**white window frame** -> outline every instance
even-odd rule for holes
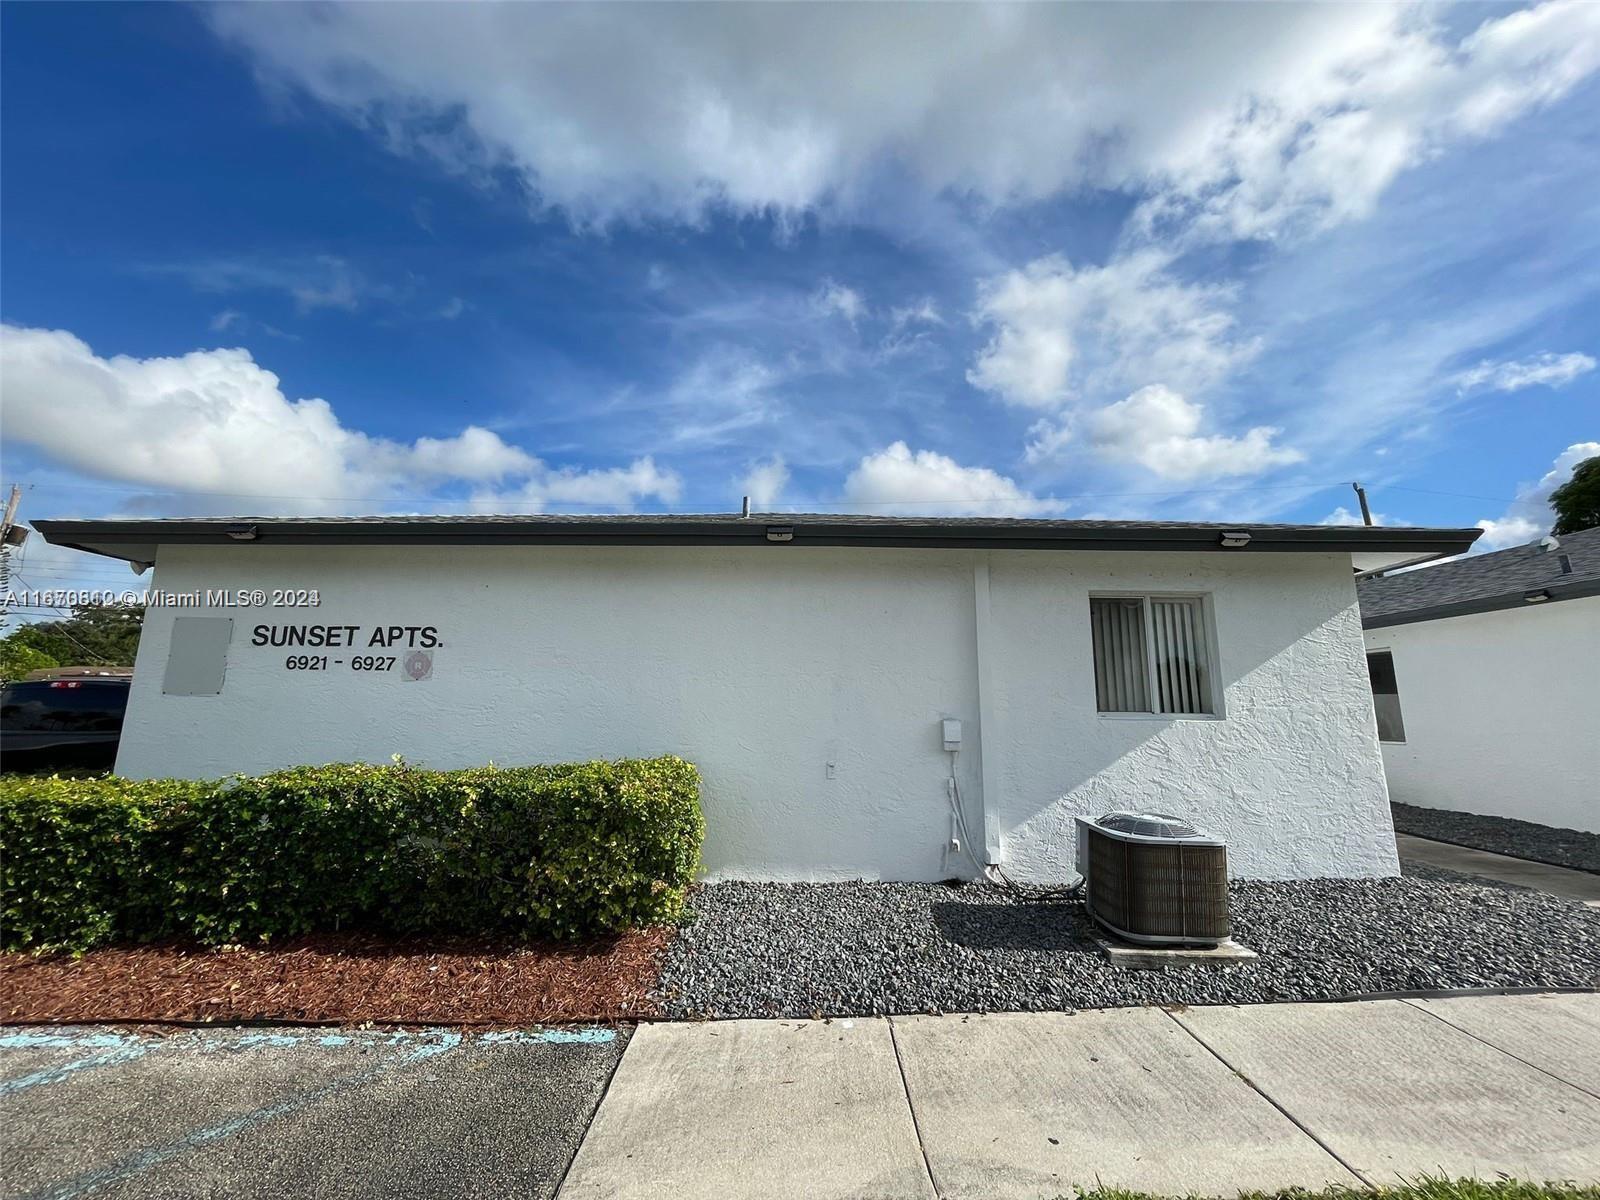
[[[1091,636],[1089,678],[1091,698],[1097,717],[1103,720],[1169,721],[1217,721],[1225,718],[1223,689],[1219,685],[1220,656],[1216,636],[1212,593],[1125,590],[1116,591],[1093,590],[1089,593],[1090,609],[1094,600],[1140,600],[1144,623],[1146,694],[1153,699],[1159,694],[1154,656],[1150,649],[1156,644],[1152,601],[1198,601],[1202,640],[1207,659],[1205,682],[1206,698],[1212,711],[1204,713],[1167,713],[1147,711],[1108,712],[1098,710],[1099,698],[1095,688],[1093,640]]]

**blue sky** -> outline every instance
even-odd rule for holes
[[[770,508],[1303,521],[1347,518],[1358,478],[1390,523],[1486,525],[1485,545],[1514,544],[1542,533],[1543,497],[1600,438],[1600,6],[1555,1],[1534,6],[924,7],[5,5],[0,82],[0,299],[5,481],[24,485],[23,517],[418,511],[729,511],[746,492]],[[24,570],[41,586],[110,572],[34,542]]]

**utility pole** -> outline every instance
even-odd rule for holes
[[[12,545],[11,531],[15,523],[15,515],[20,502],[21,491],[20,486],[13,484],[11,488],[9,498],[5,508],[3,522],[0,522],[0,545]]]
[[[1374,524],[1365,490],[1359,482],[1353,482],[1351,485],[1358,498],[1364,526],[1370,526]]]
[[[10,577],[10,561],[13,548],[25,541],[28,530],[16,525],[15,519],[20,500],[21,491],[20,486],[13,484],[0,525],[0,627],[9,619]]]

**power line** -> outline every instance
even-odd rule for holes
[[[1516,503],[1520,498],[1508,498],[1459,493],[1429,489],[1418,488],[1401,485],[1386,485],[1387,489],[1448,497],[1480,500],[1501,503]]]
[[[114,577],[121,578],[130,574],[125,570],[118,570],[108,565],[100,563],[97,556],[81,568],[76,568],[67,563],[57,566],[34,566],[30,568],[25,560],[16,565],[29,569],[33,574],[46,576],[53,575],[59,576],[66,575],[99,574],[109,578]]]
[[[97,655],[72,636],[60,628],[56,628],[53,633],[60,636],[88,657],[88,661],[85,665],[106,665],[103,656]],[[40,591],[27,580],[17,573],[17,579],[30,591]],[[65,610],[57,608],[53,610],[59,615],[70,619],[72,614]]]

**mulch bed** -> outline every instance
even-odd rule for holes
[[[217,1022],[263,1021],[506,1026],[642,1019],[660,1015],[652,997],[671,930],[657,927],[586,945],[514,945],[467,939],[406,939],[366,934],[323,934],[292,939],[263,948],[211,949],[181,943],[100,948],[79,958],[0,953],[0,1022]]]

